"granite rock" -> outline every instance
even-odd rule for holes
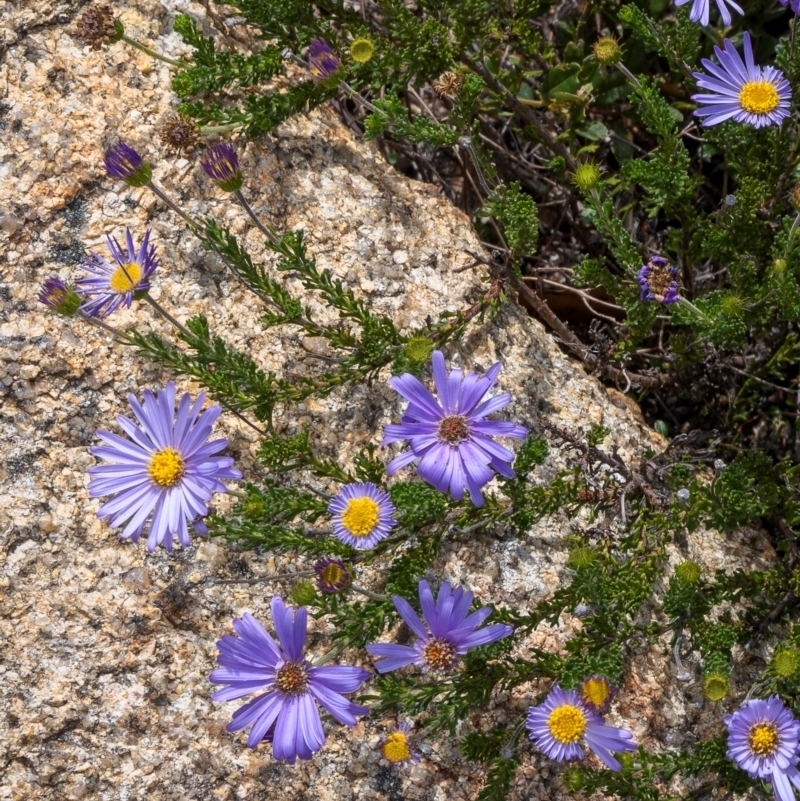
[[[246,609],[267,623],[270,597],[291,587],[287,579],[255,584],[214,584],[213,580],[264,577],[307,568],[300,560],[267,552],[245,552],[208,540],[169,555],[125,542],[94,516],[99,504],[86,493],[94,432],[127,411],[126,394],[159,387],[172,377],[83,322],[50,316],[35,299],[41,282],[50,275],[76,279],[86,249],[104,251],[104,236],[151,227],[162,260],[152,294],[181,321],[202,311],[216,333],[278,375],[316,371],[320,344],[289,328],[263,331],[258,307],[215,257],[204,252],[176,215],[148,192],[108,180],[102,168],[102,149],[120,137],[145,152],[155,165],[154,178],[191,214],[214,216],[244,238],[254,256],[272,264],[253,225],[201,173],[194,160],[166,155],[157,144],[157,129],[174,110],[169,67],[119,44],[95,52],[70,34],[82,2],[0,2],[5,50],[0,71],[0,232],[3,279],[0,285],[0,431],[6,456],[0,470],[0,604],[6,625],[0,651],[0,706],[3,718],[1,799],[271,799],[469,801],[477,796],[484,770],[461,759],[455,742],[443,736],[425,744],[423,762],[405,773],[383,763],[374,748],[390,720],[368,719],[352,730],[328,724],[328,743],[313,761],[290,767],[274,762],[267,747],[248,750],[243,736],[225,733],[233,704],[213,705],[207,676],[215,664],[216,641]],[[486,290],[480,268],[458,272],[481,248],[468,219],[433,188],[402,177],[342,125],[328,105],[255,141],[238,143],[249,197],[257,212],[279,228],[304,228],[311,254],[405,331],[444,311],[467,306]],[[470,370],[503,361],[499,387],[515,395],[508,416],[533,427],[542,413],[567,429],[602,424],[628,460],[665,444],[618,391],[609,390],[561,352],[540,324],[510,302],[494,320],[475,325],[447,356]],[[502,533],[447,543],[430,577],[464,584],[500,605],[526,606],[551,594],[568,576],[566,539],[582,522],[556,516],[517,539]],[[690,681],[679,680],[667,637],[636,657],[611,715],[650,748],[687,745],[695,735],[719,729],[725,705],[703,706],[697,663],[687,658]],[[397,419],[402,405],[384,380],[277,410],[276,426],[285,433],[307,425],[321,451],[348,461],[365,442],[379,442],[383,425]],[[776,560],[764,532],[748,529],[733,537],[703,531],[672,547],[671,562],[694,558],[705,570],[765,567]],[[210,27],[203,4],[182,0],[128,0],[114,4],[129,32],[172,58],[186,52],[171,24],[176,12],[189,12]],[[559,798],[559,769],[525,743],[509,801]],[[232,416],[223,416],[217,427],[245,476],[257,476],[257,434]],[[511,731],[540,687],[523,686],[462,728],[506,722]],[[543,626],[519,646],[560,649],[582,621],[566,614],[556,627]],[[113,316],[115,326],[169,334],[169,327],[143,304]],[[311,651],[323,653],[329,626],[324,619],[312,624]],[[538,474],[543,480],[565,465],[565,456],[556,450]],[[314,296],[305,298],[322,322],[334,317]],[[345,658],[368,666],[367,654],[353,652]],[[199,388],[182,379],[178,387],[195,392]]]

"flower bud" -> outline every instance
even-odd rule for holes
[[[104,156],[104,163],[106,170],[110,177],[120,179],[132,187],[141,187],[146,185],[150,182],[152,175],[152,167],[143,160],[141,156],[134,148],[123,142],[120,142],[107,150]]]
[[[783,648],[775,653],[772,659],[772,667],[776,675],[782,678],[789,678],[795,675],[800,669],[800,653],[796,650],[792,648]]]
[[[414,336],[405,343],[404,350],[405,354],[409,361],[420,364],[430,360],[433,349],[433,344],[430,340],[423,336]]]
[[[234,147],[228,143],[219,143],[205,150],[200,160],[202,169],[217,185],[223,192],[237,192],[243,184],[243,176],[239,166],[238,158]]]
[[[578,166],[574,175],[574,182],[576,186],[584,192],[597,186],[601,179],[601,175],[600,171],[596,165],[590,162],[586,162]]]
[[[305,606],[311,604],[316,603],[317,599],[316,589],[312,583],[308,581],[300,581],[293,586],[290,593],[291,600],[299,606]]]
[[[69,286],[56,277],[50,277],[44,283],[38,297],[39,301],[63,316],[75,316],[82,302],[81,297]]]
[[[701,576],[701,571],[699,565],[692,561],[685,561],[676,567],[675,572],[676,576],[684,583],[688,585],[693,585],[699,583]]]
[[[729,682],[727,676],[717,673],[712,673],[707,676],[704,681],[703,689],[705,697],[712,702],[716,702],[722,700],[728,695],[729,689]]]

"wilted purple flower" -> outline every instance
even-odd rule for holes
[[[712,77],[700,72],[693,73],[699,88],[711,90],[714,94],[698,94],[691,96],[700,106],[693,115],[704,118],[703,125],[708,127],[730,119],[752,125],[757,128],[780,124],[790,113],[791,89],[782,72],[771,66],[762,68],[755,65],[750,34],[745,31],[743,43],[744,62],[730,40],[724,39],[724,51],[715,45],[714,51],[721,66],[716,65],[708,59],[701,59],[703,65]]]
[[[78,311],[81,301],[80,297],[75,291],[73,287],[67,285],[56,277],[49,277],[44,283],[38,297],[39,301],[56,312],[65,316],[74,316]]]
[[[394,730],[383,736],[377,747],[383,757],[394,764],[405,768],[418,763],[422,757],[419,752],[414,746],[410,736],[411,728],[408,723],[403,722]]]
[[[453,591],[449,582],[442,583],[435,603],[428,581],[422,580],[419,584],[419,599],[427,628],[415,611],[405,599],[395,594],[392,599],[398,613],[419,639],[411,646],[377,643],[366,646],[366,650],[374,656],[385,657],[374,666],[381,673],[392,671],[413,663],[427,670],[448,671],[456,667],[460,657],[472,648],[494,642],[510,635],[514,628],[507,624],[493,624],[481,629],[477,628],[492,612],[491,607],[484,607],[468,615],[474,594],[459,587]]]
[[[224,438],[208,441],[214,424],[222,409],[217,404],[200,414],[206,395],[202,392],[192,406],[189,393],[183,395],[175,418],[175,384],[171,382],[156,396],[149,390],[144,390],[144,403],[140,404],[132,393],[127,397],[137,422],[120,415],[116,420],[130,440],[103,430],[97,430],[97,435],[107,445],[91,447],[91,454],[112,463],[90,468],[89,492],[91,497],[114,496],[98,510],[98,518],[108,518],[112,528],[124,527],[121,536],[137,542],[149,520],[148,551],[163,543],[167,551],[171,551],[174,534],[184,547],[191,545],[187,522],[201,535],[207,534],[207,529],[200,519],[208,514],[207,502],[214,492],[226,492],[222,479],[241,479],[241,472],[232,468],[233,458],[213,456],[225,448],[229,442]]]
[[[591,710],[601,714],[608,708],[616,692],[616,689],[606,678],[595,675],[584,680],[580,685],[578,689],[579,696],[584,705]]]
[[[659,256],[653,256],[640,270],[636,277],[641,289],[640,298],[643,302],[655,300],[661,303],[673,303],[680,300],[679,290],[678,269],[670,264],[668,260]]]
[[[334,535],[344,543],[360,550],[372,549],[380,541],[385,538],[396,524],[394,517],[395,509],[388,494],[379,489],[374,483],[355,483],[344,486],[332,500],[328,508],[329,513],[333,516]]]
[[[417,473],[441,492],[449,492],[455,500],[462,500],[465,488],[476,506],[483,506],[481,487],[493,478],[492,468],[509,479],[516,476],[511,466],[515,454],[492,440],[493,435],[524,439],[528,433],[525,427],[510,422],[486,420],[487,416],[507,406],[511,401],[510,393],[503,393],[480,403],[484,396],[494,386],[502,364],[496,363],[483,376],[471,371],[463,377],[460,369],[453,369],[448,376],[443,354],[437,350],[432,355],[433,374],[438,397],[438,401],[418,379],[407,373],[390,379],[390,385],[410,403],[399,425],[386,425],[382,447],[401,440],[410,440],[411,449],[392,460],[387,467],[389,476],[420,458]]]
[[[338,70],[341,64],[340,60],[333,51],[328,43],[321,39],[313,39],[310,44],[308,54],[309,67],[315,80],[324,80],[335,74]]]
[[[326,594],[334,594],[344,591],[350,584],[351,580],[351,576],[350,572],[341,560],[324,558],[314,565],[314,569],[317,579],[317,585],[320,591]]]
[[[756,699],[748,701],[736,712],[723,718],[728,730],[728,745],[727,756],[751,777],[771,781],[777,801],[796,801],[791,784],[800,789],[800,773],[797,768],[800,733],[800,724],[776,694],[766,700]]]
[[[122,180],[132,187],[139,187],[147,185],[151,181],[152,171],[151,166],[143,160],[141,156],[135,149],[124,142],[120,142],[107,150],[104,156],[104,164],[109,176]]]
[[[219,188],[226,192],[234,192],[239,190],[243,183],[243,176],[239,166],[238,158],[235,149],[230,143],[221,142],[205,150],[200,159],[201,166],[204,171],[212,180],[216,182]]]
[[[598,714],[585,705],[574,690],[565,691],[556,685],[543,703],[537,707],[530,707],[526,723],[530,736],[546,756],[559,762],[565,759],[582,759],[584,754],[579,742],[583,741],[612,771],[621,771],[621,765],[611,752],[624,752],[637,750],[632,740],[632,734],[626,730],[606,725]]]
[[[695,22],[700,22],[703,27],[709,25],[710,7],[710,0],[691,0],[693,3],[690,15],[690,21]],[[729,26],[732,20],[731,14],[727,7],[729,5],[740,14],[744,14],[743,9],[736,3],[732,0],[714,0],[720,12],[724,25]],[[675,0],[675,4],[679,7],[690,1],[690,0]]]
[[[106,317],[123,305],[129,309],[136,293],[149,291],[150,286],[149,279],[159,264],[154,245],[149,247],[150,229],[147,229],[140,248],[136,250],[130,230],[126,229],[127,253],[115,238],[107,235],[107,245],[116,264],[112,263],[92,251],[81,266],[93,276],[78,280],[76,286],[77,293],[85,298],[80,310],[89,317]]]
[[[365,669],[349,666],[312,666],[303,656],[307,623],[307,609],[301,606],[296,612],[279,597],[274,597],[271,604],[273,622],[280,646],[249,612],[232,622],[237,636],[225,635],[218,642],[220,667],[211,673],[210,682],[229,685],[213,694],[213,701],[231,701],[261,690],[267,690],[236,710],[226,729],[230,732],[239,731],[252,724],[246,745],[254,749],[263,738],[272,742],[274,758],[294,764],[297,758],[310,759],[324,744],[325,738],[316,701],[340,723],[350,726],[357,725],[356,715],[365,715],[369,710],[344,698],[341,693],[355,692],[370,675]]]

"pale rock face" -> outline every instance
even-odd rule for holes
[[[123,542],[94,516],[99,504],[86,493],[96,428],[115,429],[115,415],[128,412],[126,394],[163,386],[170,376],[87,324],[49,316],[35,298],[45,277],[77,278],[84,248],[105,252],[104,235],[151,227],[163,263],[153,281],[153,295],[179,319],[203,312],[215,332],[277,374],[312,373],[319,365],[308,353],[325,347],[288,328],[263,332],[258,306],[215,257],[204,253],[177,217],[146,191],[109,180],[102,169],[102,149],[121,136],[154,162],[154,179],[193,214],[214,216],[246,239],[254,258],[265,257],[258,234],[236,207],[202,176],[194,161],[169,157],[157,146],[156,131],[174,107],[169,68],[119,44],[96,52],[72,37],[73,3],[6,3],[0,5],[8,48],[1,70],[0,199],[3,274],[0,328],[0,429],[6,458],[0,469],[0,590],[5,628],[0,703],[5,719],[2,756],[6,769],[1,798],[20,799],[322,799],[442,798],[467,801],[477,796],[482,767],[464,763],[454,742],[442,737],[424,745],[425,760],[397,778],[382,765],[373,747],[389,722],[368,718],[353,730],[325,724],[330,739],[315,760],[290,769],[274,762],[265,746],[249,751],[244,737],[223,731],[235,704],[211,705],[208,675],[215,665],[215,642],[246,609],[268,624],[269,599],[292,583],[210,585],[205,579],[262,576],[308,567],[292,557],[232,550],[216,540],[168,555]],[[271,135],[239,147],[249,200],[277,228],[305,228],[311,254],[408,331],[446,310],[468,307],[486,291],[479,268],[456,273],[481,248],[466,217],[429,187],[403,179],[324,107],[307,118],[294,119]],[[447,353],[450,362],[471,370],[503,362],[499,386],[515,396],[506,416],[533,428],[542,413],[567,429],[602,423],[626,459],[664,444],[627,405],[561,352],[540,324],[510,304],[494,320],[474,327]],[[544,521],[519,539],[501,532],[447,543],[429,578],[466,584],[485,600],[526,608],[552,593],[569,576],[565,538],[582,524],[560,517]],[[637,656],[618,697],[614,722],[628,724],[640,741],[653,748],[690,744],[693,734],[719,730],[721,711],[697,708],[701,693],[697,664],[687,660],[693,681],[679,683],[667,639]],[[320,451],[348,460],[367,441],[380,442],[382,426],[398,419],[403,404],[383,380],[277,411],[276,426],[285,433],[309,425]],[[766,538],[755,530],[734,537],[696,533],[672,549],[671,561],[693,558],[707,570],[764,567],[774,559]],[[170,25],[175,13],[186,11],[204,20],[202,3],[130,0],[114,4],[130,33],[175,58],[185,51]],[[560,797],[559,771],[523,740],[522,763],[508,800]],[[218,429],[230,438],[230,452],[246,477],[255,477],[256,435],[233,417],[224,415]],[[516,726],[538,688],[529,684],[490,711],[485,723]],[[581,621],[565,615],[558,628],[542,627],[519,646],[559,649]],[[113,316],[113,325],[170,333],[144,304]],[[536,475],[542,482],[566,463],[556,450]],[[311,651],[323,652],[325,620],[312,625]],[[335,318],[315,297],[304,297],[322,322]],[[369,664],[365,652],[345,654],[351,663]]]

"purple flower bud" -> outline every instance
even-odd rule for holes
[[[317,585],[320,591],[326,594],[334,594],[344,591],[350,584],[351,580],[351,576],[350,572],[341,560],[325,558],[315,564],[314,569],[316,573],[317,581]]]
[[[204,171],[212,180],[216,182],[219,188],[226,192],[237,192],[243,184],[243,176],[239,167],[238,157],[234,148],[231,144],[222,142],[215,145],[205,151],[201,157],[200,163]]]
[[[310,44],[308,54],[309,66],[315,80],[324,80],[329,78],[337,72],[341,64],[340,60],[333,51],[326,41],[320,39],[314,39]]]
[[[667,259],[659,256],[653,256],[640,270],[636,277],[641,289],[640,300],[645,301],[655,300],[661,303],[673,303],[680,300],[679,290],[678,269],[670,264]]]
[[[104,163],[109,176],[122,180],[132,187],[139,187],[147,185],[151,181],[152,170],[150,165],[143,161],[142,157],[135,149],[124,142],[120,142],[107,150],[104,157]]]
[[[37,299],[60,315],[73,316],[77,313],[81,303],[81,298],[72,288],[56,277],[50,277],[44,283]]]

